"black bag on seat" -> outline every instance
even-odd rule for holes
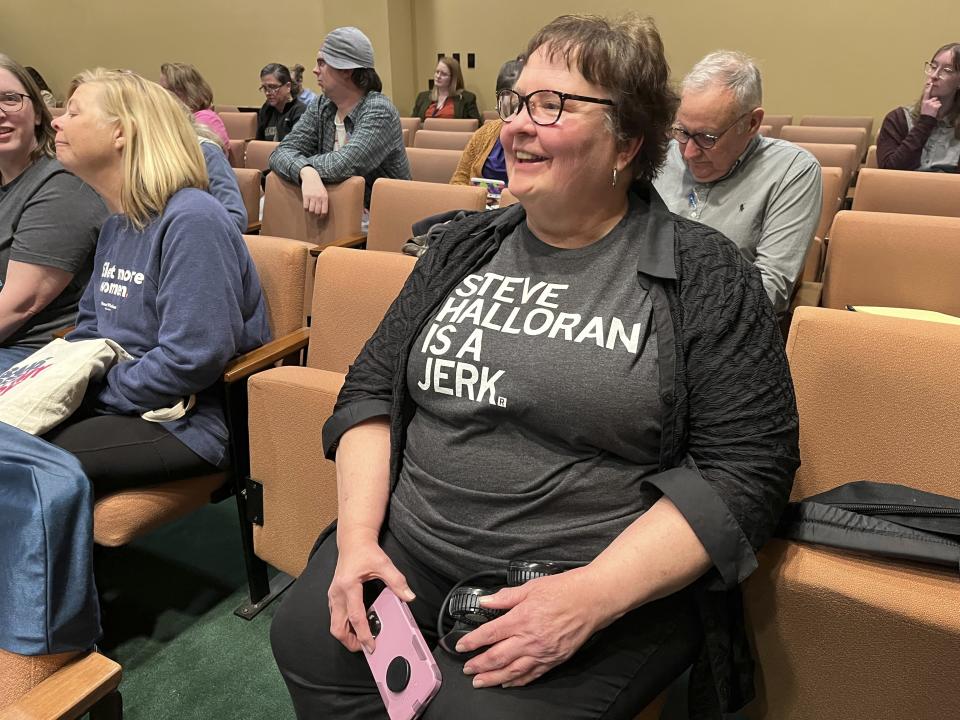
[[[960,500],[918,490],[897,484],[858,481],[852,482],[788,505],[776,533],[779,537],[875,555],[930,564],[950,566],[960,571]]]

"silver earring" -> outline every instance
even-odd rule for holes
[[[617,184],[618,170],[616,166],[613,168],[612,177],[612,185],[614,188]]]

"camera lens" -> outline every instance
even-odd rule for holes
[[[379,634],[382,628],[380,620],[376,611],[370,610],[367,615],[367,619],[372,636],[376,638]]]

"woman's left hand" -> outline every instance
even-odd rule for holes
[[[608,594],[600,592],[587,568],[579,568],[556,575],[532,580],[519,587],[505,588],[481,601],[485,607],[509,610],[504,615],[488,622],[461,638],[456,648],[460,652],[469,652],[486,646],[485,651],[469,660],[464,667],[464,673],[474,676],[473,687],[487,687],[498,685],[509,687],[526,685],[573,655],[593,633],[609,624],[617,615],[604,601]]]

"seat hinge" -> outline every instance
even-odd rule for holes
[[[242,492],[244,502],[246,510],[246,516],[248,521],[259,526],[263,525],[263,485],[251,478],[247,477],[245,481],[245,486]]]

